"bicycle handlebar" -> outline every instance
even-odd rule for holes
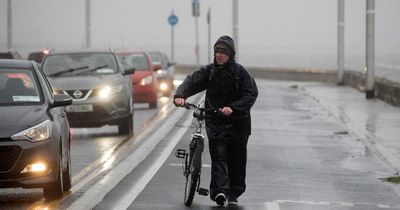
[[[194,109],[193,117],[197,118],[195,119],[203,120],[210,116],[211,115],[221,117],[227,117],[218,109],[214,108],[204,109],[206,108],[201,108],[196,105],[191,103],[185,102],[184,107],[186,109],[191,110],[189,109]]]

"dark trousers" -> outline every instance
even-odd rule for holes
[[[248,135],[244,136],[240,136],[230,139],[219,139],[213,138],[209,139],[209,149],[212,161],[211,168],[210,199],[215,200],[215,196],[219,193],[223,193],[229,197],[238,197],[245,191],[246,187],[245,181],[246,173],[247,149]]]

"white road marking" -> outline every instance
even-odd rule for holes
[[[82,209],[91,209],[101,202],[109,191],[110,191],[127,175],[141,162],[145,159],[148,155],[165,136],[165,131],[171,130],[176,124],[184,113],[185,109],[178,109],[173,112],[169,118],[169,120],[162,124],[157,130],[153,128],[157,125],[152,124],[147,130],[148,132],[141,133],[137,138],[137,143],[142,142],[133,153],[111,170],[98,182],[92,186],[77,200],[67,209],[79,210]],[[145,173],[148,174],[155,173],[152,175],[146,175],[147,178],[139,182],[140,184],[133,187],[128,194],[137,194],[133,199],[126,196],[120,201],[118,206],[114,209],[122,209],[127,208],[144,188],[154,175],[165,160],[159,159],[156,163],[159,167],[152,167]],[[164,150],[163,154],[168,152],[168,155],[180,139],[179,137],[174,137],[175,144],[170,142],[168,147],[170,151]],[[191,117],[184,123],[190,125]],[[176,134],[185,135],[180,133],[184,131],[178,131]],[[188,129],[189,126],[185,126],[181,129]],[[150,134],[149,135],[150,131],[154,133]]]
[[[183,166],[182,163],[172,163],[168,165],[176,167],[179,167],[177,166],[182,167]],[[202,164],[202,167],[205,168],[211,168],[211,165],[209,164]]]
[[[279,203],[273,202],[267,202],[265,203],[266,205],[266,209],[269,210],[280,210]]]
[[[368,206],[381,208],[388,209],[392,208],[391,206],[382,204],[362,203],[355,203],[341,202],[337,202],[317,201],[309,201],[289,200],[274,200],[276,201],[269,202],[265,202],[265,206],[267,207],[267,210],[280,210],[279,205],[279,204],[290,203],[303,204],[307,205],[322,206],[341,206],[346,207],[363,206]]]
[[[146,186],[151,180],[169,156],[171,152],[179,141],[190,127],[184,127],[179,127],[179,129],[172,138],[168,145],[158,157],[156,161],[152,165],[138,181],[125,195],[117,204],[113,209],[121,210],[123,209],[127,209],[140,193]],[[184,123],[184,125],[190,124],[192,120],[190,116]]]

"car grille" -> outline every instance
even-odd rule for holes
[[[66,90],[65,93],[66,93],[70,96],[75,100],[86,100],[90,95],[92,91],[90,90]],[[76,94],[76,92],[79,92],[79,94]]]
[[[0,172],[5,172],[9,171],[13,167],[21,152],[21,148],[18,146],[1,146],[0,149]]]

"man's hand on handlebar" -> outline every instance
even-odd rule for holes
[[[185,103],[185,99],[181,98],[175,98],[174,101],[174,103],[176,106],[183,107]]]
[[[233,110],[229,107],[225,107],[218,109],[226,116],[228,116],[232,114]]]

